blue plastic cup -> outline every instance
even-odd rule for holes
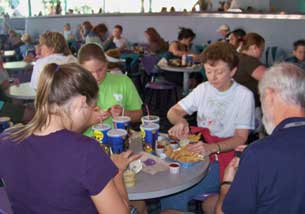
[[[149,115],[145,116],[143,116],[142,119],[142,124],[146,124],[153,123],[159,124],[160,120],[160,117],[159,116],[151,115],[147,116]]]
[[[108,138],[107,133],[111,128],[111,126],[107,124],[97,124],[92,127],[93,131],[93,135],[96,140],[102,144],[107,144],[108,142]]]
[[[150,153],[155,151],[156,143],[156,142],[158,138],[158,133],[160,126],[159,124],[154,123],[150,123],[148,124],[144,124],[140,126],[141,132],[144,142],[143,148],[145,152],[149,152]]]
[[[124,151],[125,144],[124,142],[126,138],[127,134],[127,131],[123,129],[112,129],[107,132],[107,133],[109,141],[110,146],[113,154],[119,154]]]
[[[130,128],[130,124],[131,118],[127,116],[118,116],[120,117],[113,118],[114,128],[117,129],[124,129],[126,130]]]
[[[1,133],[5,130],[10,127],[11,121],[10,123],[10,118],[8,117],[0,117],[0,133]]]
[[[187,64],[188,66],[192,66],[193,64],[193,56],[194,55],[191,54],[187,55]]]

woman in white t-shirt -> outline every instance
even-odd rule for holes
[[[223,172],[226,166],[234,156],[234,149],[239,146],[246,143],[248,136],[249,130],[254,129],[254,115],[255,109],[253,93],[250,90],[234,81],[232,78],[236,71],[239,61],[237,52],[229,43],[218,42],[209,46],[200,57],[201,61],[204,65],[208,81],[201,84],[169,110],[167,115],[169,120],[174,126],[169,130],[169,134],[180,139],[187,137],[190,131],[189,125],[184,116],[197,112],[197,126],[200,127],[207,143],[200,142],[186,146],[190,151],[198,153],[204,156],[210,156],[211,158],[217,155],[219,161],[211,162],[211,169],[207,177],[196,186],[180,194],[186,194],[191,191],[190,198],[195,195],[204,192],[210,192],[211,183],[215,186],[214,191],[219,189],[219,180],[222,180]],[[173,208],[183,210],[183,203],[176,203],[175,201],[182,201],[179,194],[162,201],[162,209],[168,209],[174,205]],[[215,175],[211,179],[211,175]]]
[[[33,72],[31,78],[31,87],[35,89],[37,89],[38,84],[40,75],[42,71],[46,65],[51,63],[62,64],[72,63],[77,62],[77,59],[72,55],[67,43],[64,37],[61,33],[57,32],[46,32],[40,35],[39,44],[41,54],[41,58],[37,60],[35,64],[34,63]]]

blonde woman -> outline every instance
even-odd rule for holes
[[[98,84],[92,75],[77,64],[71,64],[63,65],[51,64],[46,66],[40,77],[35,105],[36,111],[33,119],[26,126],[8,131],[0,138],[0,177],[4,180],[14,213],[23,213],[94,214],[100,213],[115,214],[125,214],[129,213],[127,192],[124,186],[122,174],[131,160],[135,160],[136,156],[130,157],[130,151],[109,158],[94,139],[83,136],[81,132],[93,124],[92,118],[96,118],[99,114],[96,108],[96,99],[98,95]]]
[[[41,58],[37,60],[33,68],[33,71],[31,79],[31,87],[35,89],[37,89],[39,77],[46,64],[52,63],[63,64],[77,62],[76,58],[72,55],[67,43],[64,37],[61,33],[55,32],[46,32],[42,34],[41,35],[39,41],[39,46],[41,54]]]

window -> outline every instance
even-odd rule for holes
[[[163,7],[166,7],[168,12],[172,6],[175,8],[175,11],[182,11],[185,9],[187,9],[187,11],[191,11],[191,10],[193,6],[197,1],[198,0],[156,0],[152,0],[152,12],[160,12]]]
[[[74,12],[74,14],[79,14],[77,13],[83,14],[87,14],[96,13],[100,12],[98,11],[103,8],[103,0],[67,0],[67,10],[72,9]]]
[[[9,14],[11,16],[18,16],[16,17],[24,16],[28,16],[28,1],[26,0],[0,0],[0,14],[5,13]]]

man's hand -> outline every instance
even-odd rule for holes
[[[232,159],[226,168],[224,173],[224,177],[223,180],[226,181],[233,181],[235,177],[239,164],[240,158],[236,157]]]

